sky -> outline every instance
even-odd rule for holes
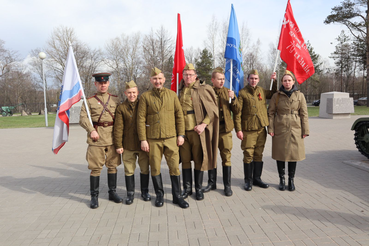
[[[219,21],[226,20],[228,24],[232,4],[234,5],[239,27],[244,23],[250,32],[252,42],[261,41],[261,49],[266,60],[270,43],[275,43],[280,31],[280,24],[284,16],[287,0],[236,0],[232,1],[224,0],[189,0],[185,1],[161,0],[71,0],[0,0],[2,12],[0,16],[0,39],[5,41],[5,48],[18,52],[21,59],[25,59],[31,50],[44,47],[54,28],[62,26],[74,28],[77,38],[92,48],[103,48],[108,41],[123,34],[129,35],[138,32],[142,34],[148,34],[152,29],[156,30],[163,26],[172,35],[175,43],[177,28],[177,13],[181,14],[184,49],[192,47],[197,48],[204,48],[204,42],[207,37],[207,28],[213,16]],[[295,18],[305,40],[311,43],[316,53],[324,59],[328,59],[334,49],[337,37],[345,27],[338,24],[325,25],[324,21],[334,6],[340,5],[341,0],[290,0]]]

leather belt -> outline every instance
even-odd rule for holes
[[[98,122],[93,122],[93,125],[96,126],[100,126],[104,127],[113,126],[114,124],[113,120],[112,122],[102,122],[96,123]]]
[[[187,111],[187,114],[194,114],[195,113],[193,109],[192,111]]]
[[[220,120],[219,125],[224,125],[225,123],[225,121],[221,121]]]

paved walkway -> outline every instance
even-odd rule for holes
[[[93,210],[89,208],[89,173],[85,159],[86,143],[86,135],[83,129],[78,126],[72,126],[70,130],[70,141],[63,147],[58,155],[51,154],[51,145],[53,132],[53,128],[17,129],[0,129],[0,245],[174,245],[310,245],[369,245],[369,161],[356,150],[350,128],[357,116],[350,119],[332,120],[316,118],[310,118],[311,136],[305,140],[307,159],[298,163],[295,181],[296,192],[278,191],[278,177],[275,161],[270,158],[271,142],[269,137],[265,148],[263,180],[269,183],[271,187],[267,190],[255,187],[249,192],[243,190],[243,177],[242,154],[239,140],[234,136],[232,183],[234,193],[232,197],[224,197],[221,171],[218,172],[218,190],[206,193],[204,201],[196,201],[193,196],[187,199],[191,207],[184,210],[171,203],[170,180],[167,167],[163,161],[163,173],[165,189],[165,205],[161,208],[155,208],[154,201],[146,202],[140,199],[138,169],[136,173],[136,193],[133,205],[118,204],[108,201],[105,168],[102,177],[100,191],[100,208]],[[125,188],[122,165],[119,168],[118,193],[125,196]],[[150,192],[155,199],[151,182]]]

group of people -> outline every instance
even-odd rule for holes
[[[83,105],[80,116],[80,124],[87,132],[88,147],[86,157],[91,172],[90,177],[91,208],[98,208],[99,183],[101,171],[105,164],[108,170],[109,199],[119,204],[124,200],[116,193],[117,179],[117,168],[123,160],[127,195],[124,202],[129,205],[134,202],[135,188],[134,174],[137,161],[140,168],[141,197],[145,201],[150,201],[149,186],[150,173],[156,195],[155,206],[160,207],[164,205],[164,191],[161,173],[161,161],[164,154],[169,171],[172,189],[173,203],[185,209],[190,205],[184,200],[193,194],[193,182],[196,200],[204,200],[204,193],[217,189],[217,156],[218,148],[221,155],[224,190],[225,196],[232,196],[231,179],[231,170],[232,130],[235,129],[237,136],[242,142],[245,190],[250,191],[253,185],[265,188],[270,186],[261,180],[263,166],[262,157],[268,131],[272,138],[272,158],[276,160],[280,180],[279,189],[286,190],[285,173],[285,162],[288,162],[288,190],[295,191],[294,178],[297,161],[305,159],[304,145],[303,140],[309,133],[307,108],[304,95],[296,88],[294,75],[287,70],[282,77],[282,85],[277,92],[276,73],[272,74],[273,85],[270,91],[258,86],[259,78],[257,69],[250,71],[247,78],[248,83],[239,93],[238,98],[233,91],[224,87],[225,78],[223,69],[218,67],[212,73],[212,87],[199,79],[193,64],[186,64],[179,87],[179,95],[164,87],[165,77],[161,70],[156,67],[151,70],[150,81],[154,88],[140,95],[135,81],[126,82],[125,93],[127,99],[120,105],[117,97],[108,93],[110,73],[94,74],[97,93],[86,100],[88,109]],[[208,172],[207,186],[203,187],[204,170]],[[183,191],[181,191],[180,166],[182,164]],[[89,110],[93,124],[91,125],[87,112]],[[266,100],[271,98],[268,111]],[[192,161],[194,165],[194,174],[192,175]]]

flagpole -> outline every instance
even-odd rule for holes
[[[178,83],[179,77],[179,73],[176,73],[176,92],[178,97],[179,95],[179,81]]]
[[[76,70],[79,79],[79,83],[82,91],[83,99],[86,111],[90,122],[93,127],[93,125],[92,120],[90,115],[89,108],[88,109],[86,98],[83,87],[80,77],[78,69],[77,68],[77,72]],[[73,50],[73,48],[71,42],[69,42],[69,44],[72,50]],[[77,64],[75,60],[75,59],[74,55],[72,57],[74,61],[75,64]],[[72,53],[74,54],[74,52]]]
[[[230,90],[232,90],[233,73],[233,59],[230,59],[231,64],[230,65]],[[230,96],[229,101],[229,103],[231,103],[231,99],[232,100]]]
[[[276,68],[278,64],[278,60],[280,52],[277,47],[277,53],[274,66],[273,73],[276,71]],[[271,79],[270,87],[270,91],[271,89],[272,91],[273,79]]]
[[[278,64],[278,59],[280,54],[280,50],[278,50],[278,43],[276,49],[277,51],[274,67],[273,72],[273,73],[276,72],[276,68]],[[282,21],[280,19],[279,31],[280,29],[280,34],[278,40],[279,43],[280,38],[282,25]],[[270,87],[270,91],[271,89],[272,91],[273,79],[271,79]]]

